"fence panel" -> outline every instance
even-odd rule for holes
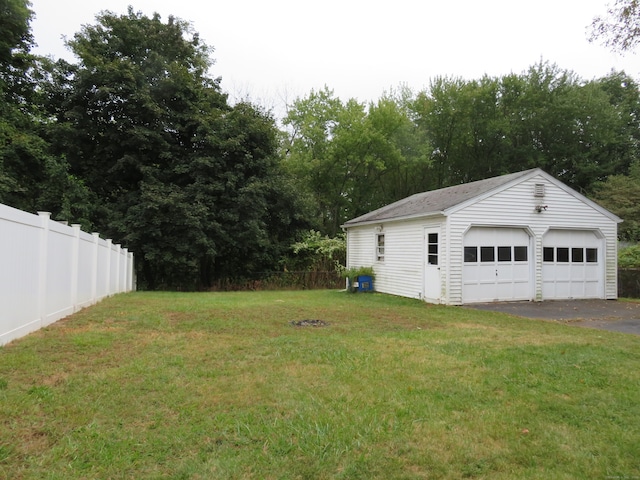
[[[76,304],[81,308],[90,305],[95,297],[95,286],[97,263],[97,244],[95,241],[95,237],[78,229],[78,257],[77,280],[77,293]]]
[[[109,240],[98,239],[97,262],[97,275],[96,273],[97,284],[96,299],[102,299],[108,295],[109,287],[110,265],[110,247],[111,241]]]
[[[34,215],[0,204],[0,346],[58,320],[109,295],[133,290],[135,286],[133,279],[133,254],[108,240],[102,240],[97,233],[89,234],[81,231],[78,225],[69,226],[50,220],[50,214],[44,212]]]
[[[49,228],[47,233],[46,256],[45,317],[43,326],[48,325],[74,312],[75,306],[72,302],[72,283],[73,279],[72,268],[74,253],[72,247],[74,235],[71,229],[64,225],[49,221]]]
[[[2,300],[0,308],[0,315],[2,319],[0,326],[0,344],[7,343],[2,341],[3,337],[8,335],[14,338],[25,335],[40,328],[40,307],[38,303],[40,250],[40,219],[24,212],[0,205],[0,293]]]

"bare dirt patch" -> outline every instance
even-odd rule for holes
[[[324,327],[329,325],[329,323],[323,320],[317,319],[303,319],[305,320],[291,321],[290,325],[297,327]]]

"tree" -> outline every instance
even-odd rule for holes
[[[86,208],[89,203],[88,192],[81,181],[69,173],[69,167],[64,157],[51,154],[49,144],[42,135],[48,120],[43,111],[40,96],[42,83],[50,66],[50,61],[29,54],[33,42],[30,25],[33,14],[29,8],[29,2],[22,0],[0,0],[0,30],[3,34],[0,38],[0,202],[28,211],[44,210],[52,212],[53,218],[77,221],[86,227],[90,226]]]
[[[640,3],[636,0],[616,0],[613,7],[608,8],[605,15],[595,17],[591,25],[590,41],[602,41],[604,45],[610,48],[614,51],[623,52],[633,50],[640,41]]]
[[[595,190],[594,199],[599,203],[623,219],[623,223],[618,228],[618,235],[620,240],[635,242],[640,242],[640,161],[635,161],[631,167],[629,175],[613,175],[607,178],[607,180],[598,184]]]
[[[535,167],[540,167],[580,191],[588,193],[595,182],[604,181],[608,175],[627,172],[630,162],[638,154],[638,92],[635,83],[623,73],[612,73],[609,77],[596,81],[584,82],[573,74],[546,63],[539,63],[520,75],[511,74],[500,78],[484,78],[479,81],[439,78],[433,81],[429,90],[419,93],[412,107],[416,122],[433,147],[431,169],[434,189]]]
[[[479,81],[466,81],[458,78],[454,79],[439,77],[432,81],[429,91],[420,93],[412,106],[417,122],[433,147],[431,154],[432,163],[430,188],[440,188],[504,173],[505,168],[501,163],[501,144],[505,136],[506,121],[500,112],[498,102],[499,82],[486,76]]]
[[[34,13],[29,9],[30,3],[28,0],[0,0],[0,31],[3,33],[0,36],[0,71],[4,76],[14,68],[20,69],[29,53],[33,40],[30,27],[30,23]]]
[[[408,101],[401,100],[404,93],[397,97],[389,95],[367,106],[353,99],[343,102],[334,96],[333,91],[326,88],[318,92],[312,91],[308,97],[296,99],[283,122],[288,129],[283,164],[288,171],[299,180],[301,192],[314,199],[317,206],[315,217],[317,228],[322,234],[333,236],[339,232],[341,224],[349,219],[423,189],[424,169],[428,160],[425,152],[429,150],[409,116]]]
[[[2,34],[0,38],[0,202],[11,203],[18,208],[23,206],[12,200],[11,195],[24,189],[23,182],[15,170],[15,166],[21,162],[15,160],[20,150],[30,150],[26,146],[34,140],[31,134],[24,135],[25,128],[31,126],[28,118],[21,109],[25,104],[20,97],[20,80],[26,69],[25,64],[32,42],[32,38],[29,24],[33,14],[29,9],[27,0],[0,0],[0,30]]]
[[[203,43],[187,22],[171,17],[164,23],[158,13],[149,18],[130,9],[124,16],[102,11],[95,25],[86,26],[67,43],[80,60],[76,66],[58,62],[48,91],[49,111],[56,119],[49,132],[57,152],[68,158],[73,174],[84,180],[96,199],[93,220],[101,231],[136,251],[140,285],[152,288],[202,288],[221,278],[246,274],[273,264],[295,236],[298,221],[293,193],[280,177],[276,155],[276,128],[272,117],[247,103],[230,106],[218,80],[209,76],[211,48]]]

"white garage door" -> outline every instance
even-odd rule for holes
[[[532,299],[530,259],[530,237],[524,229],[512,228],[497,228],[475,227],[470,229],[464,237],[463,292],[463,303],[526,300]]]
[[[602,265],[602,240],[592,231],[551,230],[543,237],[543,265],[542,269],[543,285],[543,299],[564,299],[603,298],[604,272]]]

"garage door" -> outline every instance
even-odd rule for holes
[[[564,299],[603,298],[604,272],[602,261],[602,240],[592,231],[551,230],[543,237],[543,265],[542,269],[543,283],[543,299]]]
[[[530,236],[524,229],[512,228],[496,228],[474,227],[468,231],[464,238],[463,289],[463,303],[526,300],[532,299],[530,259]]]

